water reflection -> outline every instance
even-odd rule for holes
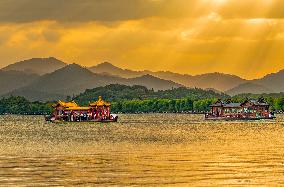
[[[163,185],[190,186],[267,185],[283,185],[284,129],[282,115],[276,121],[242,122],[206,122],[202,120],[203,116],[179,115],[168,114],[164,115],[156,115],[124,115],[118,124],[80,124],[56,125],[43,122],[42,117],[12,116],[0,116],[0,181],[3,186],[12,185],[36,186],[43,185],[81,185],[85,186],[102,185],[137,186],[144,185],[159,186]]]

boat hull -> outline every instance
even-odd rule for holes
[[[115,118],[109,119],[100,119],[88,120],[84,120],[70,121],[60,120],[53,118],[55,117],[45,116],[45,120],[49,122],[58,123],[110,123],[117,122],[118,120],[118,116],[113,117]]]
[[[205,120],[218,121],[251,121],[266,120],[272,120],[277,118],[275,117],[270,117],[254,118],[236,118],[220,117],[206,117]]]

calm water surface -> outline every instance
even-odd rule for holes
[[[242,122],[209,122],[203,121],[203,115],[150,114],[152,115],[121,115],[119,123],[103,124],[57,124],[45,123],[42,116],[0,116],[0,186],[67,186],[71,185],[92,186],[96,185],[105,186],[139,186],[143,185],[156,186],[224,186],[265,185],[269,186],[284,185],[284,116],[280,115],[276,121]]]

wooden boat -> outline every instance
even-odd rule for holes
[[[70,121],[58,119],[55,119],[54,116],[50,115],[45,116],[45,120],[49,122],[60,123],[79,123],[77,122],[82,123],[93,123],[97,122],[104,123],[117,122],[118,120],[118,116],[117,116],[113,114],[110,115],[113,116],[109,119],[104,119],[84,120]]]
[[[55,104],[51,106],[54,108],[53,114],[45,117],[46,122],[47,121],[54,122],[117,122],[118,120],[118,116],[114,114],[111,114],[110,111],[111,104],[112,103],[103,101],[101,95],[98,100],[89,104],[90,105],[86,107],[82,107],[78,105],[75,101],[67,102],[59,101]]]
[[[214,120],[218,121],[216,120],[232,121],[238,120],[242,121],[240,120],[248,121],[253,120],[251,121],[264,120],[272,120],[277,118],[275,116],[271,117],[261,117],[257,118],[249,117],[239,117],[235,118],[230,116],[231,117],[205,117],[206,120],[213,120],[214,122]]]
[[[273,112],[269,111],[270,105],[262,99],[258,99],[260,100],[246,100],[245,102],[241,103],[233,103],[229,101],[225,102],[219,100],[215,103],[211,105],[210,104],[211,109],[210,112],[205,114],[205,119],[208,120],[228,120],[226,121],[235,120],[271,120],[276,118]]]

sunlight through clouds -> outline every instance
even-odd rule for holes
[[[19,60],[28,58],[54,56],[71,63],[75,62],[87,66],[95,65],[103,61],[109,61],[116,65],[126,68],[138,70],[150,69],[154,70],[168,70],[183,73],[198,74],[218,71],[233,74],[252,79],[284,68],[284,22],[283,1],[277,0],[248,0],[244,1],[236,0],[115,0],[111,2],[97,0],[71,1],[55,0],[46,1],[24,0],[17,4],[15,0],[0,1],[0,49],[1,67]]]

